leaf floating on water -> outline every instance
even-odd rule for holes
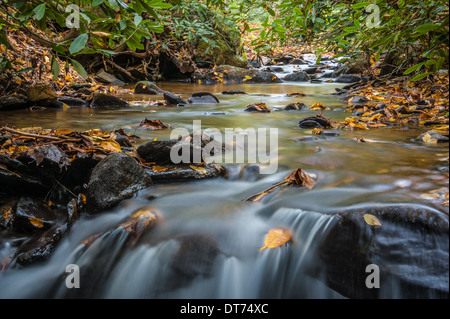
[[[375,216],[371,214],[364,214],[364,219],[367,224],[373,226],[382,226],[382,225],[378,218]]]
[[[267,234],[264,243],[265,247],[264,245],[260,250],[261,251],[267,248],[275,248],[280,246],[290,241],[292,236],[291,232],[285,229],[281,228],[272,228]]]

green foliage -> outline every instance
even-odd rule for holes
[[[449,5],[447,1],[441,0],[420,0],[398,1],[380,0],[373,2],[352,1],[344,2],[331,1],[283,0],[273,1],[251,0],[239,1],[241,11],[246,12],[252,8],[264,7],[268,14],[260,27],[260,37],[252,43],[256,50],[261,51],[269,49],[275,44],[294,40],[300,43],[315,41],[323,45],[325,50],[334,52],[339,55],[346,56],[362,52],[374,56],[377,61],[382,55],[389,54],[396,62],[395,72],[403,71],[407,74],[416,74],[415,80],[422,78],[421,74],[427,74],[438,70],[448,64],[449,46]],[[375,20],[379,16],[379,23]]]

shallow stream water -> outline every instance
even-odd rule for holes
[[[2,112],[0,123],[18,127],[65,128],[80,131],[96,128],[107,130],[122,128],[141,137],[143,141],[169,139],[171,130],[150,131],[137,128],[144,118],[157,119],[174,127],[192,130],[193,120],[201,120],[202,128],[216,128],[222,131],[226,128],[278,128],[278,172],[268,175],[244,174],[186,183],[156,184],[138,193],[135,197],[100,215],[82,216],[46,262],[22,269],[10,269],[0,274],[0,298],[80,297],[121,298],[343,298],[341,294],[325,285],[321,270],[324,266],[315,256],[316,246],[338,219],[329,212],[356,207],[363,209],[375,204],[409,204],[417,207],[424,206],[448,216],[448,208],[424,195],[448,186],[448,144],[425,145],[414,140],[426,129],[401,127],[371,129],[367,131],[334,131],[340,135],[330,137],[312,136],[311,130],[297,128],[300,119],[317,114],[307,108],[318,101],[329,108],[323,115],[333,120],[341,120],[350,115],[338,96],[329,94],[342,85],[334,83],[310,84],[287,82],[279,84],[203,85],[184,83],[165,82],[157,84],[163,89],[180,94],[187,100],[194,92],[212,92],[221,102],[213,105],[190,105],[183,107],[149,106],[150,101],[156,97],[143,95],[125,96],[134,106],[117,110],[96,110],[88,108],[52,109],[37,112],[23,111]],[[96,245],[84,250],[80,243],[89,236],[110,229],[136,210],[143,207],[155,208],[163,217],[163,221],[145,235],[133,249],[119,252],[123,240],[121,232],[112,232]],[[283,179],[291,170],[299,168],[318,177],[314,190],[291,189],[259,203],[245,202],[244,199],[267,188]],[[187,259],[174,266],[173,261],[180,245],[179,236],[211,236],[219,253],[209,260],[210,249],[199,250],[195,260]],[[285,227],[292,230],[293,240],[288,246],[260,251],[266,234],[272,227]],[[76,292],[67,289],[64,284],[65,266],[76,263],[81,270],[96,273],[95,279],[81,280],[81,288]],[[248,113],[242,111],[250,103],[265,103],[273,111],[269,113]],[[282,111],[283,106],[298,100],[306,104],[305,111]],[[403,294],[393,288],[383,292],[386,298],[402,298]],[[223,90],[244,90],[248,95],[223,95]],[[306,97],[287,97],[288,92],[304,92]],[[370,139],[371,143],[357,143],[358,136]],[[232,164],[224,164],[231,169],[236,167]]]

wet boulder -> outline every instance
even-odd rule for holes
[[[153,166],[152,169],[147,169],[148,174],[151,176],[152,180],[156,183],[182,182],[216,178],[222,176],[225,171],[220,165],[214,164],[198,164],[194,163],[190,164],[189,163],[185,164],[181,163],[182,164],[166,164],[162,166]]]
[[[168,91],[163,92],[164,99],[168,105],[185,105],[189,103],[179,96]]]
[[[87,206],[89,211],[96,212],[107,209],[114,206],[123,200],[132,197],[138,191],[150,186],[151,182],[151,178],[138,163],[133,157],[127,154],[119,153],[114,153],[101,160],[94,169],[90,177],[87,192]]]
[[[366,208],[350,209],[337,212],[336,217],[338,221],[329,231],[319,248],[320,257],[326,267],[326,284],[348,298],[394,298],[398,296],[405,298],[448,298],[449,290],[449,224],[448,215],[428,207],[420,206],[399,205],[381,206]],[[367,265],[375,265],[380,269],[380,287],[369,289],[366,285],[366,279],[372,271],[367,271]],[[377,222],[373,222],[375,217]]]
[[[135,85],[134,92],[134,93],[141,94],[160,95],[164,94],[164,90],[160,89],[154,82],[146,81],[140,81]]]
[[[236,67],[228,65],[220,65],[213,69],[206,72],[194,72],[191,77],[194,82],[200,82],[204,84],[212,84],[221,83],[230,84],[253,83],[280,83],[282,82],[275,74],[271,72],[254,69],[249,69]]]
[[[27,233],[38,231],[46,230],[55,224],[56,218],[55,214],[48,205],[44,203],[40,200],[28,197],[22,197],[17,203],[14,208],[14,213],[12,225],[15,230],[20,232]]]
[[[35,165],[42,168],[58,173],[65,167],[70,165],[69,160],[67,156],[61,149],[56,146],[52,144],[48,146],[43,146],[34,148],[30,148],[16,158],[26,165]]]
[[[356,75],[346,74],[340,76],[334,81],[337,83],[357,83],[361,81],[361,77]]]
[[[261,103],[257,103],[253,104],[247,105],[246,109],[244,109],[244,112],[253,112],[268,113],[272,111],[265,105],[267,104]]]
[[[28,89],[27,94],[29,100],[33,102],[48,101],[53,101],[57,99],[57,95],[56,94],[48,85],[44,84],[37,84],[32,86],[31,85]]]
[[[82,99],[68,96],[64,96],[60,97],[56,100],[62,103],[66,104],[69,106],[88,106],[89,104],[88,102]]]
[[[146,162],[152,162],[160,164],[167,163],[171,163],[171,159],[170,155],[172,147],[178,143],[178,140],[169,140],[167,141],[151,141],[138,147],[137,150],[138,155]]]
[[[199,275],[203,276],[207,276],[211,275],[216,257],[217,257],[220,252],[219,248],[214,238],[208,234],[187,234],[178,236],[175,239],[179,245],[177,250],[174,255],[170,265],[171,269],[184,279],[192,279]]]
[[[306,82],[310,80],[310,76],[304,71],[297,71],[285,76],[283,79],[285,81]]]
[[[213,94],[208,92],[196,92],[198,93],[193,93],[192,95],[188,100],[189,103],[194,104],[213,104],[220,103],[219,99]]]
[[[28,99],[28,97],[22,94],[8,94],[0,97],[0,110],[22,109],[26,108],[32,105],[34,103]]]
[[[34,167],[30,167],[24,164],[20,160],[10,158],[4,154],[0,154],[0,166],[4,169],[0,169],[0,192],[7,194],[28,194],[41,195],[45,196],[54,186],[53,180],[41,172],[38,171],[36,166]]]
[[[315,115],[317,116],[303,118],[298,124],[299,128],[306,129],[319,128],[323,129],[324,128],[331,128],[331,122],[327,119],[324,117],[320,115]]]
[[[128,107],[129,103],[115,96],[103,93],[94,93],[93,97],[90,103],[90,107],[96,109],[114,109],[124,107]]]
[[[416,140],[428,143],[440,143],[449,142],[449,137],[447,136],[445,136],[435,131],[428,131],[418,136]]]
[[[295,103],[291,103],[287,105],[284,109],[285,110],[294,110],[298,111],[303,109],[305,106],[305,104],[301,102],[293,102]]]

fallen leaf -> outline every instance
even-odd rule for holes
[[[117,142],[109,140],[105,140],[107,141],[102,141],[100,144],[101,147],[106,150],[112,152],[122,152],[121,147]]]
[[[290,241],[292,236],[291,232],[285,229],[281,228],[274,228],[270,230],[269,231],[265,237],[264,246],[259,250],[261,251],[267,248],[275,248],[280,246]]]
[[[38,218],[28,217],[30,218],[28,218],[30,222],[34,227],[38,228],[42,228],[44,225],[42,220]]]
[[[152,165],[152,170],[157,173],[159,172],[163,172],[168,170],[168,167],[158,166],[159,165],[154,165],[153,167]]]
[[[190,169],[191,168],[196,171],[203,173],[203,174],[207,174],[207,172],[206,168],[192,165],[190,165]]]
[[[367,224],[373,226],[382,226],[382,225],[378,218],[375,216],[371,214],[364,214],[364,219]]]
[[[298,168],[287,176],[284,180],[285,181],[293,183],[299,186],[305,186],[309,188],[310,190],[315,187],[316,182],[309,174],[305,172],[300,168]]]

